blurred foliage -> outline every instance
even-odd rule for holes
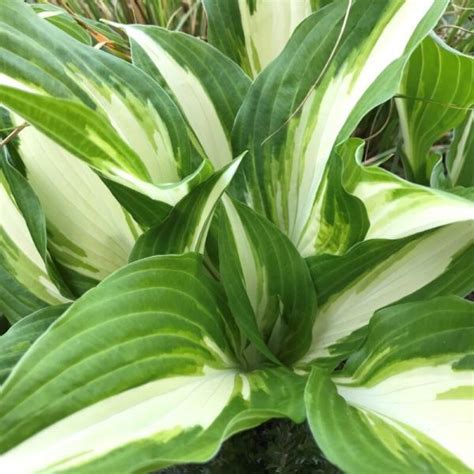
[[[474,26],[474,0],[452,0],[445,14],[436,29],[436,33],[448,44],[454,48],[466,54],[472,54],[474,51],[474,36],[473,32]]]
[[[154,24],[176,30],[184,31],[195,36],[205,37],[207,26],[205,15],[202,5],[202,0],[54,0],[50,2],[66,9],[69,13],[76,14],[94,20],[102,19],[124,23]]]

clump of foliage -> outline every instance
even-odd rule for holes
[[[346,472],[469,472],[472,467],[472,354],[474,350],[473,305],[464,298],[473,288],[473,177],[469,176],[474,74],[473,58],[451,48],[432,33],[449,3],[443,0],[283,2],[205,0],[209,43],[184,33],[156,26],[110,22],[105,25],[47,6],[29,6],[20,0],[4,0],[0,14],[0,98],[3,138],[0,177],[0,308],[11,326],[0,339],[0,470],[7,472],[150,472],[165,468],[204,472],[231,470],[230,464],[271,472],[332,471],[325,458]],[[369,158],[357,131],[373,110],[390,100],[397,108],[403,171],[411,182],[379,166],[383,160]],[[454,137],[442,154],[432,153],[435,142],[455,128]],[[83,27],[117,38],[92,45]],[[301,450],[314,450],[314,459],[300,457]],[[307,425],[316,443],[308,447]],[[222,457],[215,455],[229,437]],[[238,434],[261,425],[260,431]],[[196,465],[213,459],[205,468]]]

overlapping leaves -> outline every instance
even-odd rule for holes
[[[462,472],[471,467],[468,431],[459,444],[450,423],[465,425],[472,387],[472,304],[461,299],[473,288],[473,206],[468,189],[449,193],[412,184],[382,169],[361,164],[361,141],[346,140],[364,114],[396,92],[406,60],[439,18],[447,2],[399,0],[395,1],[301,2],[295,7],[285,0],[273,10],[266,1],[229,1],[221,11],[213,1],[206,1],[211,39],[221,52],[202,41],[154,27],[121,26],[131,39],[134,65],[92,49],[41,20],[20,0],[7,0],[0,14],[0,36],[5,40],[0,68],[0,99],[14,125],[32,122],[9,147],[2,164],[2,246],[0,303],[15,324],[0,340],[0,471],[136,472],[154,470],[182,462],[204,462],[215,454],[224,439],[273,417],[284,416],[300,423],[307,415],[316,439],[332,461],[348,472],[429,470]],[[460,185],[459,157],[466,153],[465,124],[457,136],[447,168]],[[268,26],[286,20],[277,38],[260,23],[266,11],[272,13]],[[116,241],[127,234],[127,243],[115,260],[108,260]],[[86,264],[97,264],[96,279],[85,288]],[[447,428],[440,430],[428,409],[438,410]],[[87,215],[84,193],[87,188],[93,203]],[[229,18],[228,30],[219,30],[219,18]],[[87,290],[70,306],[60,305]],[[343,372],[332,370],[347,359]],[[57,232],[67,233],[68,246]],[[248,149],[248,157],[233,159]]]
[[[372,321],[368,337],[362,348],[350,357],[344,370],[332,377],[325,371],[315,368],[309,380],[306,395],[309,421],[316,439],[329,458],[347,472],[417,472],[424,471],[469,473],[473,463],[471,446],[472,436],[472,356],[468,355],[473,351],[473,305],[459,298],[447,297],[424,302],[401,305],[381,311]]]
[[[461,53],[449,47],[433,34],[426,38],[412,55],[405,71],[400,90],[401,98],[397,100],[403,138],[403,152],[408,174],[418,183],[428,183],[434,166],[439,156],[431,150],[435,142],[441,138],[443,134],[458,126],[469,114],[469,109],[474,106],[474,57]],[[456,159],[450,159],[450,172],[454,171],[453,180],[456,186],[459,175],[458,167],[468,166],[468,157],[463,158],[462,144]],[[469,172],[464,172],[465,180],[469,176]]]

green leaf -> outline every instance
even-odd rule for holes
[[[410,472],[469,473],[474,466],[472,451],[473,438],[472,421],[473,368],[469,354],[474,351],[474,305],[457,297],[445,297],[423,302],[400,305],[379,312],[371,323],[369,335],[363,347],[349,359],[343,371],[333,375],[319,368],[313,368],[306,390],[306,403],[309,423],[317,443],[324,451],[329,460],[348,473]]]
[[[130,214],[133,218],[142,228],[147,229],[163,221],[165,217],[169,214],[172,208],[170,205],[160,201],[157,201],[139,192],[108,179],[104,178],[102,179],[117,200]],[[200,178],[204,179],[205,174],[203,173]]]
[[[0,39],[5,50],[0,67],[0,102],[21,116],[76,157],[84,161],[107,177],[138,191],[154,199],[174,205],[189,191],[191,182],[185,178],[195,171],[198,164],[192,155],[184,119],[172,100],[155,81],[132,65],[111,55],[80,43],[39,17],[21,0],[6,0],[0,13]]]
[[[232,312],[243,332],[253,344],[244,348],[245,354],[251,365],[256,363],[261,359],[255,351],[255,347],[268,359],[289,364],[298,359],[309,347],[314,316],[316,309],[316,297],[309,272],[305,262],[291,243],[276,227],[243,204],[224,196],[223,202],[224,208],[219,220],[219,263],[223,282]]]
[[[75,20],[73,16],[63,9],[51,4],[34,4],[32,7],[39,17],[46,20],[58,28],[62,30],[77,40],[87,45],[91,45],[92,41],[91,37],[87,31]]]
[[[375,312],[382,308],[403,300],[415,301],[439,295],[459,294],[464,297],[474,286],[474,239],[471,222],[461,222],[422,234],[398,240],[372,240],[360,243],[342,257],[324,256],[310,258],[308,262],[318,294],[320,306],[313,328],[312,346],[299,363],[306,364],[316,360],[318,364],[334,366],[359,347],[366,334],[367,325]]]
[[[114,25],[124,29],[131,41],[133,62],[154,77],[160,79],[171,92],[203,149],[205,154],[217,169],[229,163],[234,157],[231,147],[231,133],[235,117],[250,84],[250,80],[236,64],[203,41],[181,32],[172,32],[160,27],[132,25]]]
[[[18,281],[17,275],[10,272],[5,266],[3,260],[0,264],[0,310],[10,324],[13,324],[29,314],[47,306],[49,304],[39,298],[34,294],[23,284]],[[0,255],[0,259],[4,260],[3,255]],[[3,247],[3,253],[7,247]]]
[[[1,389],[0,438],[0,466],[2,471],[79,470],[83,472],[117,472],[152,471],[177,462],[202,462],[213,456],[222,441],[236,432],[256,425],[272,416],[286,416],[301,422],[304,416],[302,399],[304,379],[283,368],[242,372],[234,350],[239,336],[225,306],[222,291],[203,269],[200,257],[193,253],[179,256],[153,257],[133,263],[117,272],[72,305],[27,352]]]
[[[334,2],[310,16],[297,28],[282,53],[257,78],[251,87],[237,118],[233,133],[236,151],[249,149],[252,160],[242,167],[242,176],[235,180],[234,193],[251,207],[264,214],[283,231],[300,251],[316,246],[319,231],[322,191],[327,165],[334,146],[348,137],[364,115],[374,107],[390,98],[396,90],[405,64],[411,52],[437,21],[448,1],[426,0],[421,4],[407,0],[398,0],[391,2],[375,2],[371,0],[357,0],[353,2]]]
[[[363,140],[350,139],[340,147],[338,151],[345,161],[345,185],[348,191],[356,196],[364,203],[369,217],[370,226],[365,239],[398,239],[441,226],[458,222],[469,222],[474,220],[474,202],[467,196],[461,196],[411,183],[381,168],[362,166],[361,161],[363,149]]]
[[[209,21],[209,42],[216,47],[242,67],[250,77],[256,77],[283,49],[295,29],[313,10],[311,0],[280,0],[276,2],[269,2],[265,0],[228,0],[224,2],[217,0],[204,0],[204,4]]]
[[[58,304],[67,302],[68,298],[62,295],[32,237],[26,221],[21,212],[6,178],[2,167],[0,167],[0,286],[0,311],[9,319],[10,323],[17,321],[28,314],[49,304]]]
[[[204,253],[204,248],[215,208],[238,168],[242,158],[238,158],[217,172],[206,181],[194,189],[174,207],[166,219],[143,234],[137,241],[130,256],[130,262],[154,255],[177,254],[192,252]]]
[[[27,225],[29,231],[41,258],[45,261],[47,257],[47,245],[46,222],[43,210],[40,201],[24,176],[11,165],[8,160],[8,155],[6,147],[4,149],[4,156],[0,164],[3,169],[4,174],[10,188],[13,197]]]
[[[461,123],[468,113],[468,108],[474,105],[474,58],[461,53],[450,47],[434,34],[424,40],[411,56],[406,68],[400,88],[400,94],[405,97],[396,100],[403,139],[403,153],[407,172],[410,179],[423,184],[428,183],[431,171],[428,160],[431,146],[444,134]]]
[[[49,326],[67,309],[68,305],[57,305],[41,309],[25,317],[11,327],[4,335],[0,336],[0,385],[1,385],[23,355],[40,335],[44,333]]]
[[[463,186],[470,187],[474,186],[474,161],[472,157],[474,156],[474,111],[466,115],[465,119],[454,131],[454,139],[449,151],[446,162],[449,179],[453,186]]]

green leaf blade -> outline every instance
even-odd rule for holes
[[[27,352],[1,389],[0,438],[0,466],[7,470],[14,466],[30,471],[49,469],[90,471],[104,466],[113,471],[161,467],[178,462],[208,460],[227,436],[238,430],[255,425],[272,416],[289,416],[301,422],[303,416],[301,399],[304,380],[287,369],[262,369],[247,374],[241,371],[234,349],[238,336],[223,302],[221,290],[203,271],[201,258],[193,253],[180,256],[154,257],[136,262],[117,272],[71,306]],[[188,448],[185,453],[181,448],[184,442]]]
[[[372,322],[368,338],[361,350],[351,357],[342,373],[333,376],[321,369],[313,369],[306,391],[306,401],[310,425],[316,440],[332,461],[347,472],[400,472],[428,470],[435,472],[469,472],[473,464],[471,452],[472,436],[470,414],[472,410],[472,397],[463,395],[463,387],[472,385],[472,366],[459,371],[455,366],[473,350],[473,304],[459,298],[447,297],[429,301],[396,306],[378,313]],[[349,443],[352,449],[345,449]]]
[[[244,333],[266,357],[275,362],[279,360],[290,365],[302,355],[310,342],[309,337],[316,308],[316,296],[306,264],[289,240],[274,226],[243,204],[226,197],[223,201],[219,239],[219,260],[221,273],[231,309]],[[248,352],[259,360],[252,352],[254,348],[250,347]]]
[[[68,305],[56,305],[39,310],[25,317],[20,321],[13,325],[4,335],[0,336],[0,387],[23,355],[40,335],[44,333],[49,326],[67,309]]]

